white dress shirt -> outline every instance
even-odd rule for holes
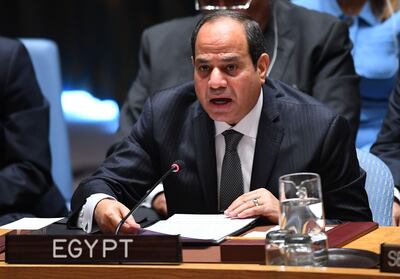
[[[214,121],[216,134],[215,135],[216,161],[217,167],[218,189],[218,202],[219,200],[219,195],[222,163],[225,152],[225,140],[222,134],[225,130],[232,129],[243,134],[243,136],[238,145],[237,150],[241,163],[244,189],[244,193],[249,192],[255,148],[259,122],[263,104],[263,94],[262,89],[256,104],[248,114],[234,126],[232,126],[224,122]],[[83,229],[85,232],[90,233],[98,231],[98,227],[93,221],[94,210],[98,202],[104,199],[116,199],[113,197],[100,193],[98,194],[94,194],[88,197],[80,212],[77,222],[77,226]],[[157,194],[161,191],[158,186]]]

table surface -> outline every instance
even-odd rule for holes
[[[391,244],[400,244],[400,227],[379,227],[378,229],[373,231],[362,237],[344,246],[344,248],[350,248],[368,250],[380,254],[380,245],[385,242]]]
[[[0,278],[71,278],[75,279],[86,278],[98,279],[103,278],[113,279],[122,278],[212,278],[220,279],[241,278],[249,278],[253,279],[260,278],[306,279],[325,278],[345,279],[366,278],[400,278],[400,274],[386,273],[382,273],[377,269],[335,268],[269,266],[254,264],[232,264],[210,263],[185,263],[178,265],[153,264],[135,265],[54,265],[16,265],[6,264],[3,260],[0,264]],[[380,244],[383,242],[394,244],[400,244],[400,227],[381,227],[343,247],[348,248],[362,249],[380,253]]]

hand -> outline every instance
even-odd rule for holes
[[[166,217],[168,213],[167,209],[167,205],[165,196],[164,192],[161,192],[153,198],[152,204],[152,208],[160,215]]]
[[[392,214],[393,226],[399,226],[400,220],[400,205],[398,201],[396,199],[393,203],[393,209]]]
[[[232,217],[244,218],[260,215],[266,217],[270,221],[277,224],[279,219],[279,202],[277,198],[269,191],[263,188],[262,188],[246,193],[237,198],[224,212],[227,216]]]
[[[124,216],[129,213],[129,209],[119,202],[115,200],[109,199],[102,199],[96,206],[94,213],[94,218],[101,231],[104,233],[115,233],[116,228]],[[136,233],[140,229],[140,225],[135,222],[134,218],[131,215],[120,228],[120,234]]]

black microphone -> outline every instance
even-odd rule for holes
[[[135,206],[131,209],[127,215],[126,214],[119,223],[115,231],[115,235],[118,235],[120,229],[130,215],[134,213],[134,212],[142,203],[148,196],[156,187],[158,185],[168,176],[172,173],[177,173],[183,169],[185,164],[182,160],[178,160],[171,164],[171,165],[169,169],[162,176],[146,193],[139,202],[137,202]]]

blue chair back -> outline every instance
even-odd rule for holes
[[[392,175],[389,169],[384,162],[374,155],[364,150],[357,149],[357,155],[360,166],[367,172],[365,188],[367,192],[369,203],[373,216],[373,220],[383,226],[388,226],[392,225],[392,212],[394,187],[394,183]]]
[[[64,118],[61,104],[62,82],[59,58],[58,48],[54,41],[44,39],[20,39],[27,49],[32,61],[38,83],[44,96],[46,97],[50,104],[50,134],[49,139],[52,157],[52,172],[53,178],[67,202],[70,201],[72,193],[72,177],[69,144],[66,124]]]

